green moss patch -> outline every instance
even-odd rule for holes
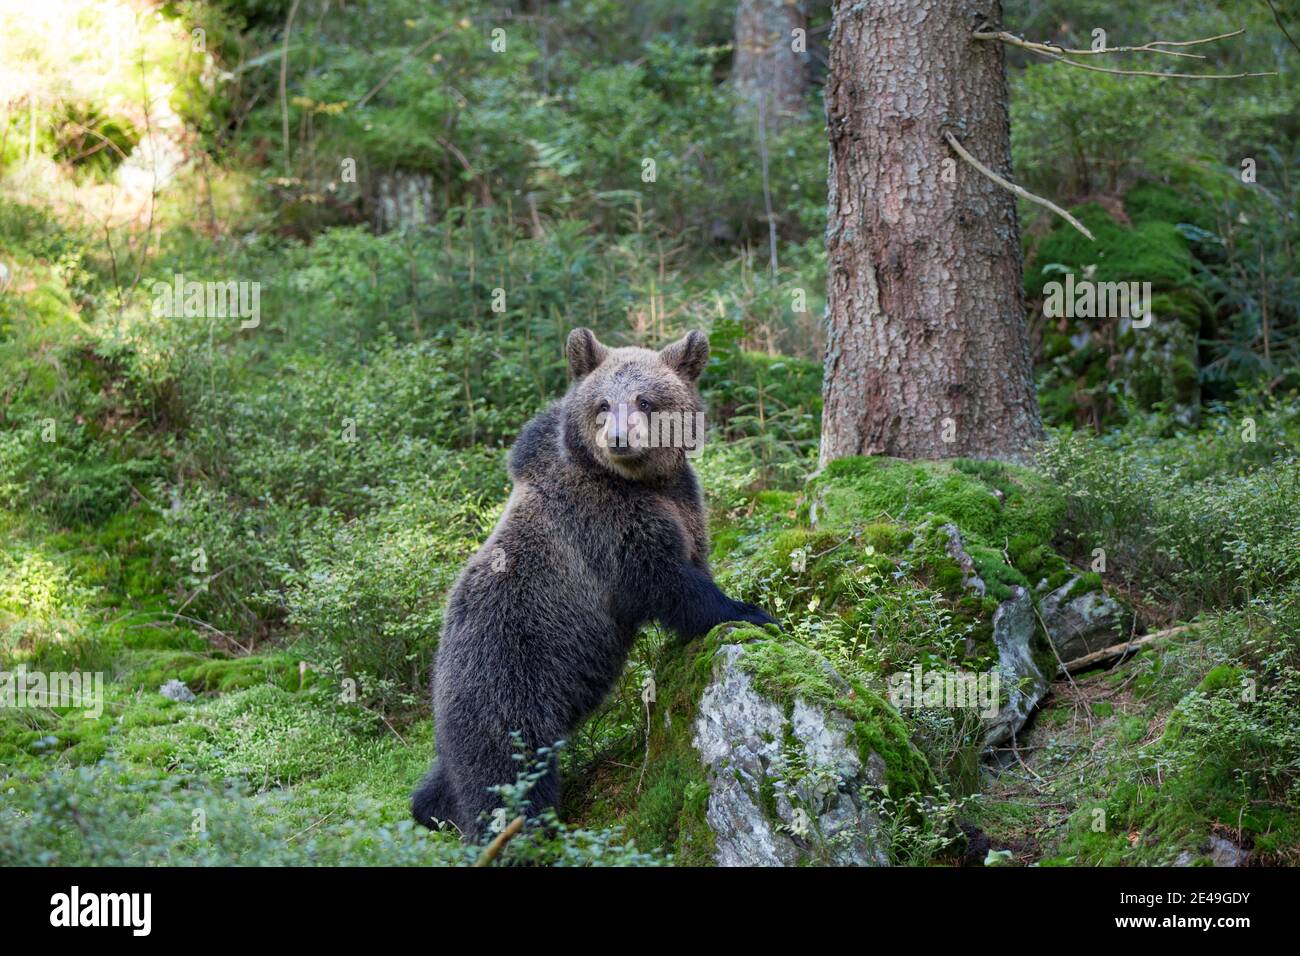
[[[196,693],[226,693],[267,684],[292,692],[314,685],[315,676],[312,670],[301,671],[299,658],[285,653],[276,653],[233,658],[200,654],[190,651],[160,651],[135,655],[128,665],[128,683],[132,688],[155,691],[170,679],[180,680]]]
[[[956,525],[968,539],[1000,548],[1010,538],[1025,537],[1040,543],[1050,541],[1064,514],[1064,498],[1048,482],[1030,470],[1009,464],[960,460],[932,462],[907,462],[895,458],[846,458],[831,463],[811,485],[809,493],[815,499],[818,524],[830,527],[860,525],[888,518],[898,522],[913,522],[929,516]]]
[[[938,782],[921,752],[912,743],[906,725],[896,710],[877,694],[852,681],[838,682],[825,659],[809,648],[755,627],[737,627],[725,632],[724,641],[745,645],[740,665],[752,675],[759,690],[775,702],[792,706],[795,699],[843,714],[853,722],[853,740],[864,766],[873,752],[884,760],[889,791],[894,798],[932,792]]]

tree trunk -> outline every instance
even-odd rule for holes
[[[806,43],[796,50],[793,30],[807,28],[803,0],[738,0],[732,80],[740,102],[740,121],[754,123],[761,105],[769,133],[779,130],[783,123],[804,110],[808,81]]]
[[[947,130],[988,167],[1011,179],[1008,98],[1002,44],[973,41],[970,34],[983,22],[1000,21],[999,0],[835,0],[829,77],[825,93],[829,139],[828,294],[821,465],[844,456],[885,454],[908,458],[972,457],[1022,460],[1043,432],[1035,396],[1023,298],[1019,228],[1014,197],[958,158],[942,135]]]

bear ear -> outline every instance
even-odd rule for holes
[[[566,352],[570,375],[575,381],[590,373],[604,361],[609,352],[608,348],[599,342],[592,331],[586,328],[577,328],[570,332],[566,345]]]
[[[663,348],[659,354],[662,361],[688,382],[695,383],[706,368],[709,356],[709,341],[702,331],[694,330],[681,339]]]

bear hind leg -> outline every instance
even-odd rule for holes
[[[463,830],[465,823],[455,796],[455,792],[447,775],[444,761],[435,760],[430,770],[417,787],[412,796],[411,808],[414,819],[419,823],[432,829],[438,821],[450,822]]]
[[[458,778],[457,803],[464,816],[467,834],[476,837],[507,824],[509,820],[494,821],[497,812],[503,805],[502,796],[493,789],[502,784],[513,784],[525,766],[514,758],[515,750],[509,741],[502,741],[501,747],[489,755],[482,750],[476,755],[479,759],[470,765],[461,764],[465,771],[463,779]],[[533,782],[526,796],[528,817],[534,817],[558,802],[560,791],[558,764],[555,756],[551,755],[545,772]]]

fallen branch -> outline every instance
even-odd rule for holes
[[[486,867],[496,858],[507,843],[522,830],[525,822],[525,817],[521,815],[512,820],[501,833],[496,836],[491,843],[487,846],[474,864],[475,867]]]
[[[1163,639],[1175,636],[1196,627],[1196,624],[1184,624],[1159,631],[1096,651],[1062,664],[1057,676],[1065,676],[1094,667],[1111,659],[1125,657],[1132,651]]]
[[[1068,212],[1051,201],[1034,194],[998,175],[978,160],[965,149],[951,132],[945,131],[944,136],[955,151],[978,171],[993,181],[1020,197],[1043,206],[1062,217],[1090,240],[1094,240],[1093,234],[1078,220]]]

